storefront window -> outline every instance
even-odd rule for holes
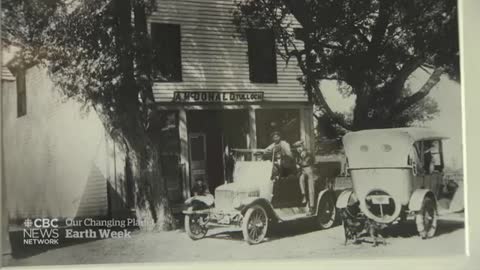
[[[280,132],[282,139],[291,144],[301,139],[300,124],[300,114],[298,109],[260,109],[256,111],[256,119],[257,141],[258,148],[264,148],[271,144],[271,134],[275,131]]]

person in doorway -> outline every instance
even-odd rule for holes
[[[229,146],[227,145],[224,150],[224,154],[225,174],[225,181],[228,183],[232,183],[233,181],[233,176],[235,165],[235,160],[233,152],[231,151]]]
[[[315,196],[315,181],[316,179],[313,172],[313,165],[314,159],[312,155],[305,148],[303,141],[298,141],[293,145],[296,150],[297,154],[296,161],[297,167],[299,171],[299,180],[300,188],[302,195],[302,203],[305,204],[307,203],[306,190],[308,188],[308,204],[310,214],[313,212]]]

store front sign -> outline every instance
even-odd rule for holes
[[[263,101],[264,97],[264,92],[258,91],[254,91],[248,92],[244,91],[226,92],[202,91],[175,91],[173,97],[172,102],[183,103],[252,103],[259,102]]]

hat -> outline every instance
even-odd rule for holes
[[[304,146],[304,142],[302,140],[295,142],[293,145],[293,147],[297,148],[298,147],[303,147]]]
[[[255,152],[252,154],[255,156],[262,156],[263,154],[263,152],[259,151]]]
[[[281,137],[281,135],[279,131],[273,131],[270,135],[270,137],[272,137],[276,135]]]

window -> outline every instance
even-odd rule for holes
[[[163,24],[155,23],[151,25],[153,57],[153,74],[154,80],[164,82],[178,82],[182,81],[181,45],[180,25],[172,24]]]
[[[17,103],[17,117],[21,117],[25,115],[26,115],[27,109],[26,85],[25,70],[20,70],[16,73]]]
[[[269,29],[247,29],[248,53],[249,63],[250,81],[256,83],[277,83],[276,55],[275,48],[275,40],[273,31]]]

